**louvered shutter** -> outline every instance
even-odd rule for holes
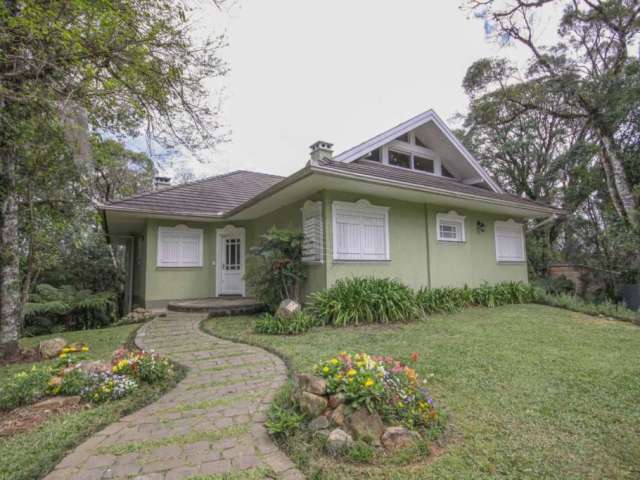
[[[306,263],[322,263],[324,250],[324,234],[322,210],[322,201],[315,202],[307,201],[302,209],[303,221],[303,233],[304,237],[303,246],[303,261]]]
[[[159,227],[158,232],[158,245],[157,266],[162,267],[198,267],[202,266],[203,239],[203,230],[191,229],[185,226],[179,226],[174,228],[164,227]]]
[[[502,262],[520,262],[525,261],[524,240],[522,226],[514,222],[510,221],[508,222],[495,222],[496,255],[497,261]]]
[[[342,202],[334,202],[334,259],[341,260],[375,261],[388,259],[388,219],[386,207],[375,207],[359,204],[346,204]]]

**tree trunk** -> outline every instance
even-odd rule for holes
[[[18,206],[16,184],[16,160],[12,152],[5,150],[2,160],[3,173],[2,224],[0,231],[1,264],[0,269],[0,356],[14,356],[18,350],[20,290],[18,244]]]
[[[602,161],[610,167],[609,172],[615,191],[609,192],[616,205],[614,196],[616,193],[619,200],[619,205],[622,209],[625,219],[634,227],[640,227],[640,222],[638,208],[636,201],[629,185],[622,160],[618,156],[613,141],[612,137],[601,129],[598,130],[602,151]],[[608,169],[605,165],[605,171]]]

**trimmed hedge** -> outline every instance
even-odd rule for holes
[[[326,324],[337,326],[341,326],[376,323],[408,322],[423,317],[423,312],[418,303],[414,291],[399,281],[385,278],[359,277],[338,280],[332,288],[311,294],[309,309],[311,314]]]
[[[569,294],[562,294],[556,295],[548,293],[541,289],[537,289],[536,294],[536,303],[552,306],[590,315],[599,316],[605,316],[624,321],[628,321],[640,326],[640,312],[629,309],[617,304],[607,302],[601,303],[594,303],[588,302],[579,297]]]

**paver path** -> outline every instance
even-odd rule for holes
[[[45,480],[81,480],[130,478],[149,480],[170,480],[245,470],[257,474],[264,469],[274,472],[283,480],[304,478],[288,458],[272,442],[264,426],[265,413],[276,391],[286,379],[286,367],[280,359],[259,348],[227,341],[202,333],[198,327],[203,315],[170,313],[168,317],[156,319],[140,329],[135,341],[144,349],[152,349],[189,367],[188,375],[176,387],[157,401],[109,426],[88,439],[60,462]]]

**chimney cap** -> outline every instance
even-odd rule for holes
[[[321,140],[319,140],[315,142],[310,146],[311,151],[314,151],[320,149],[331,150],[333,146],[333,144],[329,142]]]

